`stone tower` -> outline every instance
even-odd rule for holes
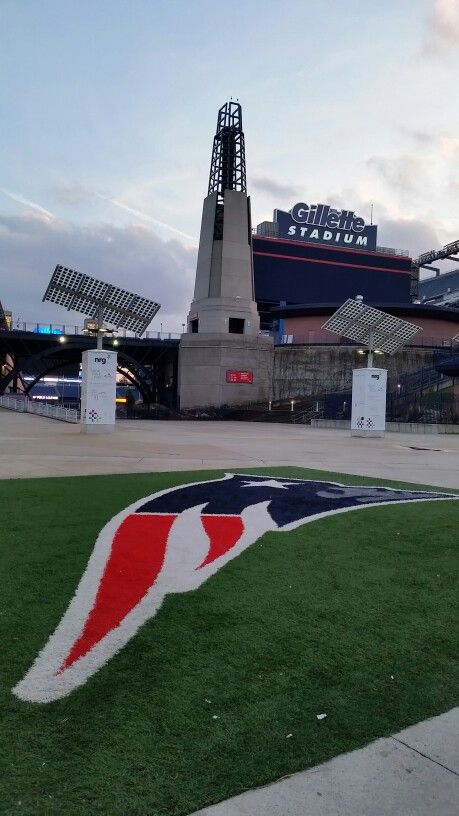
[[[250,200],[247,194],[244,138],[240,103],[230,101],[219,110],[212,154],[208,193],[204,201],[194,293],[187,322],[187,333],[181,337],[179,365],[179,383],[180,407],[187,408],[245,404],[269,399],[272,362],[272,339],[259,334],[260,322],[254,295],[251,236]]]

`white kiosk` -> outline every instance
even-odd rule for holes
[[[105,433],[115,431],[117,352],[103,349],[103,338],[105,334],[114,335],[119,327],[129,330],[140,337],[160,308],[160,304],[143,297],[61,265],[57,265],[50,280],[43,299],[87,315],[84,333],[97,337],[97,347],[84,351],[82,355],[82,381],[80,427],[82,432],[91,433]],[[104,324],[105,320],[115,328],[107,328]]]
[[[80,422],[82,432],[91,433],[101,433],[115,431],[116,389],[117,353],[113,351],[91,349],[83,352],[82,359],[81,408]]]
[[[352,397],[351,430],[351,436],[366,436],[379,437],[384,436],[385,428],[387,371],[371,367],[353,370]]]
[[[385,432],[387,370],[373,367],[373,355],[380,353],[392,354],[407,343],[410,338],[421,331],[420,327],[364,304],[362,296],[358,295],[355,300],[349,299],[323,324],[323,328],[365,345],[368,354],[367,367],[353,370],[351,426],[351,436],[383,437]]]

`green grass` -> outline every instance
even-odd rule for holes
[[[104,814],[111,816],[178,816],[327,759],[456,705],[459,685],[457,589],[457,540],[459,501],[369,508],[316,521],[289,533],[267,534],[193,593],[169,596],[157,616],[146,624],[129,644],[85,685],[65,699],[44,706],[20,702],[9,691],[29,667],[62,616],[80,578],[101,526],[126,505],[161,488],[217,476],[218,472],[0,481],[2,532],[0,558],[2,594],[0,604],[0,816],[15,814],[65,816]],[[347,483],[376,483],[371,479],[290,468],[263,468],[258,473],[338,479]],[[317,722],[317,713],[327,713],[327,719]]]

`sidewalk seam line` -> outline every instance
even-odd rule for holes
[[[392,739],[402,745],[415,752],[421,756],[427,759],[433,763],[441,767],[454,775],[459,776],[459,772],[458,772],[438,761],[434,759],[428,755],[401,740],[395,736],[391,736],[391,740]]]

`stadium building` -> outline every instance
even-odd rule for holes
[[[347,299],[362,295],[364,302],[419,326],[422,331],[415,335],[407,347],[394,355],[380,358],[380,364],[389,370],[389,386],[398,394],[407,393],[417,374],[424,380],[428,372],[434,388],[445,379],[436,370],[438,357],[455,347],[455,338],[459,333],[459,310],[456,303],[425,296],[424,283],[419,284],[420,263],[405,250],[381,246],[377,240],[377,225],[367,223],[352,210],[334,208],[330,205],[296,203],[289,212],[274,210],[273,221],[265,221],[258,225],[252,239],[255,294],[261,319],[261,329],[274,332],[276,345],[274,355],[273,400],[286,400],[344,392],[350,388],[353,368],[364,364],[363,351],[357,345],[321,328],[329,316]],[[439,288],[439,282],[448,275],[433,279]],[[449,286],[445,280],[442,291]]]
[[[455,269],[442,274],[437,274],[420,282],[419,289],[419,295],[422,303],[459,308],[459,269]]]
[[[299,212],[304,217],[312,208],[305,204],[296,204],[288,214],[275,209],[273,222],[264,222],[258,226],[253,241],[255,293],[264,328],[271,328],[273,308],[280,306],[341,303],[349,297],[361,294],[366,302],[409,304],[417,288],[417,276],[407,251],[385,248],[376,245],[377,226],[373,225],[366,226],[364,220],[348,210],[339,211],[327,205],[315,205],[312,216],[319,225],[303,225],[295,222]],[[320,222],[330,222],[339,225],[333,228],[320,227]],[[342,230],[339,224],[350,224],[351,228]],[[351,227],[356,225],[362,230],[355,233]]]

